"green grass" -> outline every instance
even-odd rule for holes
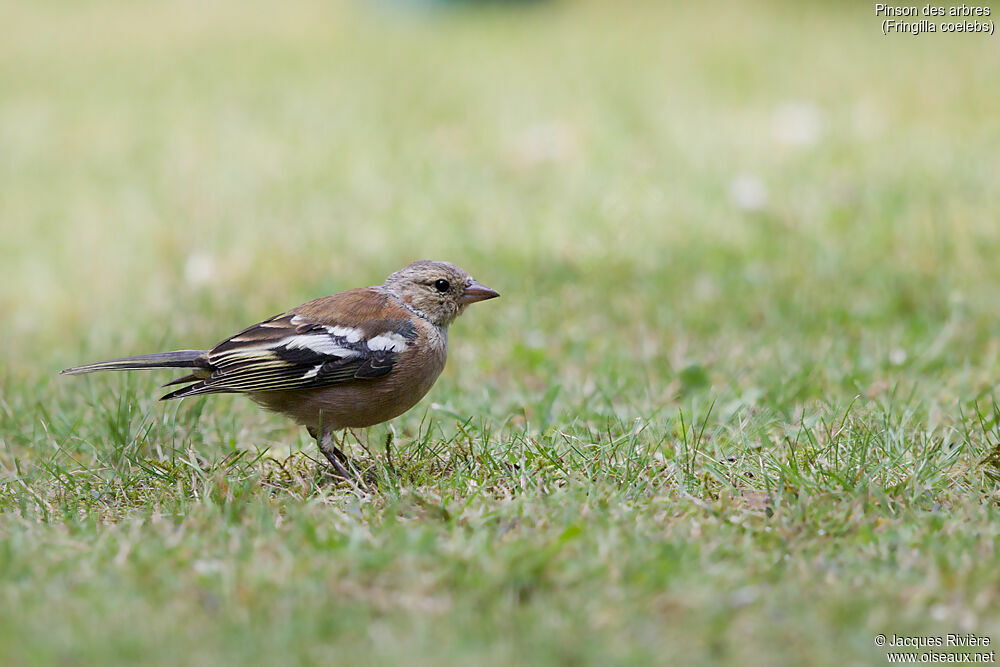
[[[275,8],[255,3],[19,3],[6,8],[0,55],[0,257],[5,335],[0,368],[0,662],[7,664],[708,664],[885,664],[874,635],[974,632],[1000,641],[998,409],[1000,266],[997,40],[976,35],[883,36],[869,4],[733,3],[713,9],[661,3],[556,3],[516,8],[370,9],[302,1]],[[504,296],[469,310],[452,330],[449,367],[423,403],[353,448],[380,478],[369,495],[329,483],[305,432],[235,396],[159,404],[157,388],[171,373],[58,377],[62,367],[115,356],[208,345],[248,324],[319,295],[369,283],[418,257],[455,260]],[[765,202],[742,209],[730,194],[739,177],[766,188]],[[392,467],[383,445],[392,432]]]

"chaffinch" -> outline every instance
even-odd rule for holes
[[[194,371],[163,386],[185,385],[164,395],[161,400],[217,393],[243,393],[267,409],[283,414],[306,427],[322,452],[339,474],[348,479],[347,459],[338,447],[333,433],[344,428],[361,428],[387,421],[409,410],[427,393],[445,367],[449,326],[470,304],[500,296],[495,291],[475,281],[465,270],[446,261],[417,261],[390,275],[383,285],[353,289],[311,301],[245,329],[208,350],[186,350],[152,354],[95,363],[63,370],[62,374],[80,374],[98,371],[161,368],[190,368]]]

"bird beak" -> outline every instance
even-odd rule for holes
[[[459,302],[462,306],[498,297],[499,293],[473,280],[471,284],[467,285],[463,293],[459,298]]]

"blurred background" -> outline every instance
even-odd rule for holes
[[[904,349],[907,334],[884,317],[899,312],[916,329],[947,318],[957,298],[994,312],[998,237],[997,40],[979,35],[884,36],[868,3],[725,3],[713,8],[661,2],[334,3],[295,1],[277,10],[257,3],[16,3],[4,9],[8,35],[0,49],[0,170],[4,184],[0,205],[7,372],[31,374],[94,356],[145,351],[149,343],[176,346],[206,345],[238,326],[320,294],[380,281],[387,273],[418,257],[455,260],[508,297],[490,313],[478,312],[458,339],[465,348],[497,318],[514,325],[489,344],[495,356],[540,343],[548,357],[567,344],[627,349],[638,362],[652,355],[677,365],[704,336],[735,326],[751,349],[756,329],[793,317],[799,327],[850,334],[871,319],[887,326]],[[799,336],[777,327],[768,336]]]
[[[498,417],[523,408],[524,398],[559,384],[570,408],[598,392],[623,394],[621,418],[647,413],[691,391],[713,389],[746,401],[844,400],[919,375],[938,374],[944,398],[988,390],[997,373],[998,223],[997,40],[978,34],[884,36],[868,3],[725,3],[712,8],[665,2],[423,2],[337,3],[294,1],[278,10],[256,3],[15,3],[4,10],[8,36],[0,46],[1,306],[5,315],[4,376],[49,392],[53,371],[82,361],[167,348],[205,347],[242,326],[316,296],[370,283],[418,257],[454,260],[506,297],[460,320],[445,387],[484,386],[494,389]]]

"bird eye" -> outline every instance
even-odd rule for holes
[[[442,279],[437,279],[434,284],[434,288],[439,292],[443,293],[449,290],[450,284],[448,280]]]

